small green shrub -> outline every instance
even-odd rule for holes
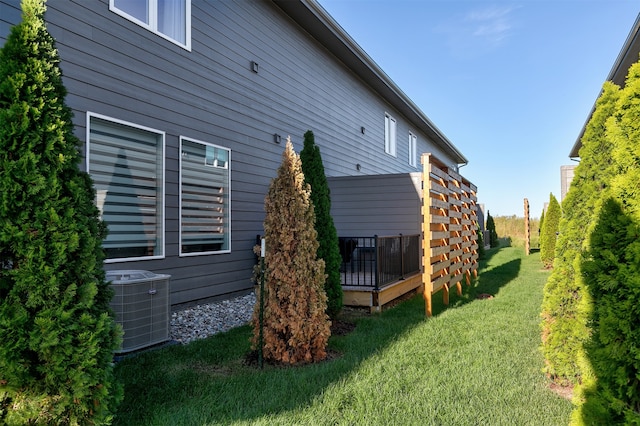
[[[483,259],[485,256],[485,248],[484,241],[483,232],[478,223],[477,227],[477,231],[478,241],[477,239],[478,245],[478,253],[479,259]]]
[[[486,227],[489,232],[489,240],[490,246],[491,248],[498,247],[500,244],[498,235],[496,231],[496,228],[495,223],[493,218],[489,212],[487,212],[487,220]]]
[[[540,257],[545,268],[552,268],[555,255],[555,249],[559,223],[561,215],[561,208],[557,200],[553,194],[550,194],[549,203],[540,235],[541,245]]]

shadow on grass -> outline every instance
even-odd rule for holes
[[[329,342],[331,352],[338,355],[325,362],[295,367],[279,367],[267,365],[261,370],[245,364],[244,360],[250,349],[251,327],[245,326],[188,345],[174,346],[122,361],[116,368],[117,377],[125,384],[125,398],[114,421],[115,425],[176,424],[225,424],[241,421],[250,422],[309,406],[332,385],[339,382],[358,369],[361,363],[381,351],[425,320],[424,302],[420,294],[392,308],[376,315],[344,313],[357,324],[355,331],[344,336],[332,336]],[[480,276],[469,286],[463,284],[463,296],[457,296],[452,288],[449,307],[442,303],[441,291],[433,296],[433,315],[474,301],[480,293],[494,294],[519,274],[520,258],[496,265],[492,261],[501,249],[488,250],[488,256],[481,262]],[[390,379],[382,376],[380,380]]]
[[[520,258],[513,259],[509,261],[495,265],[492,261],[505,247],[499,247],[488,250],[485,256],[479,261],[479,274],[477,278],[473,280],[470,285],[463,284],[463,291],[461,296],[458,296],[454,288],[450,289],[449,305],[445,305],[442,300],[443,290],[433,295],[433,315],[436,316],[446,310],[462,306],[488,296],[496,296],[500,289],[508,284],[519,275],[522,261]]]
[[[361,315],[349,318],[357,323],[356,330],[345,336],[331,336],[329,349],[333,355],[330,360],[305,366],[283,367],[267,365],[261,370],[244,362],[250,350],[251,327],[245,326],[187,345],[170,347],[125,360],[117,366],[116,373],[125,386],[125,398],[117,414],[114,425],[172,424],[226,424],[238,421],[250,421],[269,415],[273,415],[309,405],[330,386],[342,379],[375,353],[382,350],[410,329],[425,320],[423,309],[412,300],[376,315]]]
[[[499,240],[499,244],[497,247],[493,247],[488,249],[485,249],[484,254],[479,260],[480,266],[479,264],[479,269],[482,269],[482,265],[487,263],[492,257],[498,253],[503,249],[511,246],[511,240],[503,238]]]

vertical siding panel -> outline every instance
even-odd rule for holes
[[[400,234],[421,234],[421,207],[422,193],[420,172],[415,173],[395,174],[380,176],[364,176],[332,177],[328,178],[328,183],[331,193],[331,213],[339,236],[363,237],[376,235],[381,236],[388,236]]]

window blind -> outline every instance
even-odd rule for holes
[[[181,154],[181,254],[217,252],[229,249],[229,150],[223,148],[183,139]]]
[[[92,117],[90,127],[89,170],[97,192],[97,203],[103,219],[107,224],[109,233],[103,243],[108,259],[162,255],[163,187],[163,158],[162,135],[148,131]]]

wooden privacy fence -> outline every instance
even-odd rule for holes
[[[423,193],[422,207],[423,249],[423,275],[425,306],[427,316],[432,316],[432,295],[442,289],[444,303],[449,304],[449,289],[455,284],[459,296],[462,292],[461,283],[463,279],[470,285],[472,273],[476,278],[478,265],[477,216],[477,187],[430,154],[423,154],[421,158],[423,169],[422,175]]]

